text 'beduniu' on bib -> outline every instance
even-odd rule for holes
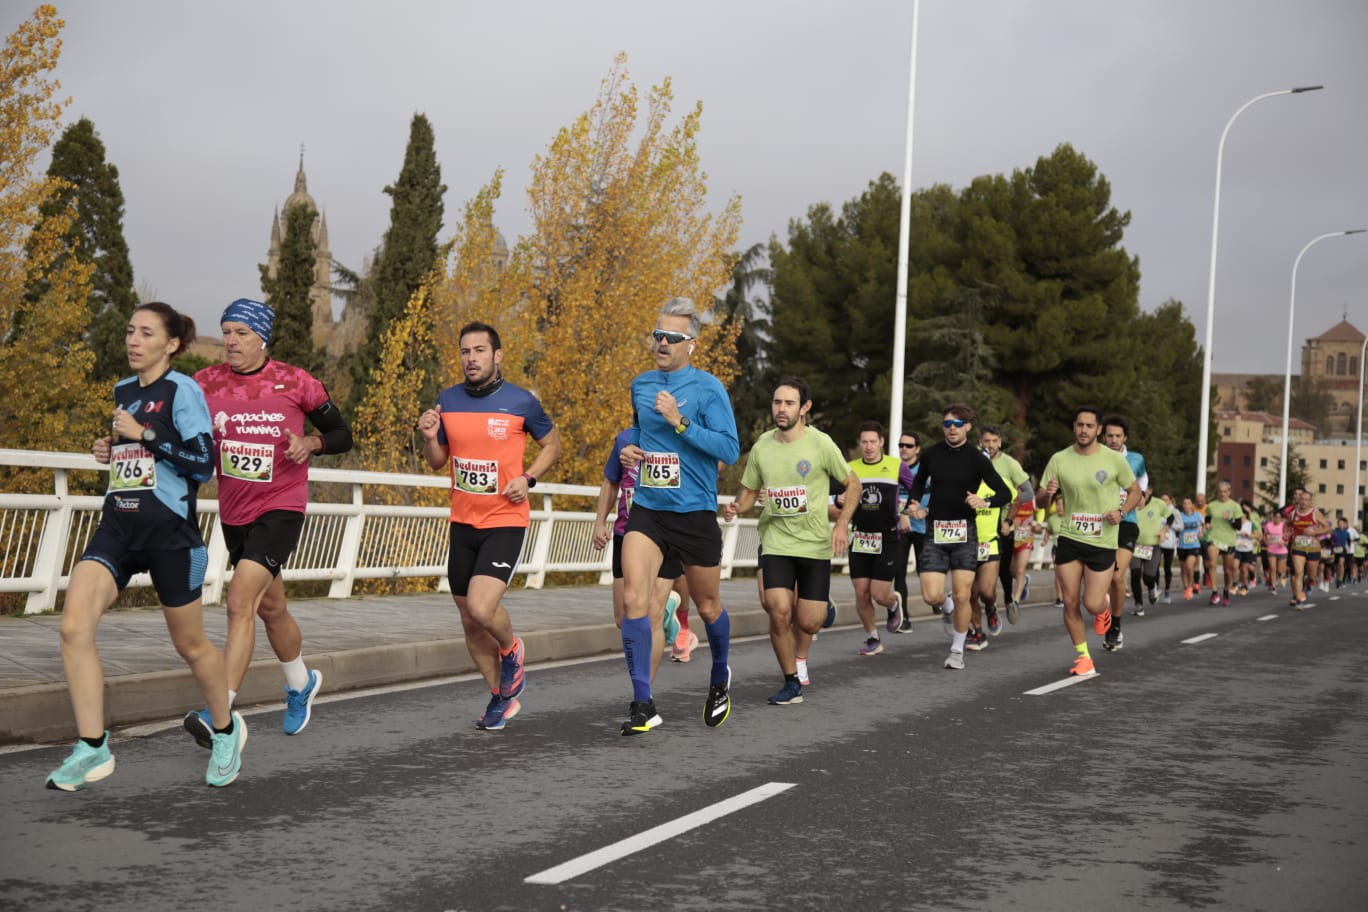
[[[124,443],[112,446],[110,453],[110,481],[109,486],[111,490],[150,489],[154,488],[156,483],[155,459],[149,451],[139,443]]]
[[[220,444],[220,469],[222,474],[242,481],[267,483],[272,482],[275,450],[274,444],[264,443],[252,443],[223,440]]]
[[[870,532],[852,531],[850,541],[850,549],[851,553],[870,554],[882,554],[883,533],[878,532]]]
[[[639,477],[639,484],[645,487],[658,488],[679,488],[681,483],[681,463],[679,454],[674,452],[644,452]]]
[[[808,510],[807,490],[805,486],[766,488],[765,495],[770,514],[776,516],[792,516],[806,514]]]
[[[453,461],[453,489],[476,495],[493,495],[498,493],[499,464],[497,460],[480,460],[455,457]]]
[[[1070,517],[1071,528],[1078,534],[1096,537],[1101,537],[1103,530],[1103,515],[1098,513],[1072,513]]]
[[[938,544],[957,544],[966,543],[968,539],[968,521],[964,519],[956,520],[938,520],[933,522],[933,543]]]

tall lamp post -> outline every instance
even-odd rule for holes
[[[1298,268],[1302,258],[1310,248],[1319,242],[1328,238],[1364,233],[1366,229],[1353,229],[1322,234],[1308,242],[1301,250],[1295,260],[1292,272],[1289,312],[1289,322],[1285,379],[1283,398],[1282,431],[1279,486],[1277,506],[1286,504],[1286,488],[1288,473],[1288,467],[1290,408],[1290,379],[1291,379],[1296,286]]]
[[[1361,521],[1361,504],[1359,492],[1360,470],[1362,454],[1363,419],[1363,391],[1365,379],[1365,370],[1364,359],[1368,352],[1368,336],[1365,336],[1359,361],[1358,412],[1356,437],[1354,485],[1352,491],[1351,501],[1352,507],[1351,515],[1357,520]]]
[[[898,254],[895,300],[895,317],[888,445],[890,455],[898,456],[897,442],[901,436],[904,391],[908,271],[909,265],[911,188],[916,75],[919,0],[913,0],[908,100]]]
[[[1201,410],[1199,418],[1198,462],[1195,492],[1204,495],[1206,488],[1206,462],[1209,432],[1210,392],[1211,379],[1218,228],[1221,179],[1224,146],[1229,131],[1240,114],[1257,102],[1272,97],[1320,90],[1324,86],[1303,86],[1262,94],[1251,99],[1234,112],[1222,132],[1218,146],[1208,296],[1201,396]]]

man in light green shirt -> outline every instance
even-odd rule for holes
[[[801,378],[785,377],[775,388],[771,408],[776,427],[761,436],[750,451],[737,498],[725,507],[724,518],[730,523],[739,512],[752,508],[763,491],[764,509],[759,521],[762,554],[760,558],[764,608],[770,616],[770,640],[784,678],[784,688],[768,698],[770,704],[785,705],[803,702],[798,661],[806,662],[810,642],[826,618],[830,584],[830,563],[834,555],[844,553],[848,545],[850,519],[859,503],[861,483],[830,436],[805,424],[812,405],[810,389]],[[844,505],[832,529],[828,522],[827,506],[832,479],[844,479]]]
[[[1040,479],[1044,486],[1041,496],[1046,502],[1058,491],[1062,491],[1065,505],[1055,557],[1055,571],[1064,605],[1064,622],[1075,650],[1075,662],[1068,673],[1082,677],[1097,674],[1087,646],[1080,604],[1094,617],[1094,632],[1104,636],[1113,622],[1107,599],[1114,568],[1119,526],[1124,515],[1139,504],[1142,497],[1137,479],[1123,455],[1100,444],[1100,414],[1092,407],[1077,408],[1073,420],[1074,445],[1053,455]]]
[[[1223,573],[1223,592],[1218,596],[1212,580],[1213,589],[1209,604],[1230,604],[1230,591],[1234,584],[1237,567],[1236,543],[1238,530],[1244,518],[1241,505],[1231,497],[1232,486],[1229,481],[1220,481],[1217,486],[1217,498],[1207,503],[1206,518],[1210,531],[1210,542],[1219,558]]]

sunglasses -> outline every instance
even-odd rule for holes
[[[967,422],[961,419],[945,419],[942,423],[942,428],[961,428],[965,426]]]
[[[917,448],[918,444],[914,443],[904,442],[899,442],[899,448]]]
[[[652,331],[652,337],[656,342],[664,341],[671,345],[679,344],[679,343],[697,338],[684,333],[668,331],[657,329]]]

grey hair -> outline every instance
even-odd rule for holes
[[[701,326],[699,317],[694,303],[691,299],[684,297],[675,297],[666,301],[661,310],[661,316],[681,316],[690,318],[689,335],[697,337]]]

